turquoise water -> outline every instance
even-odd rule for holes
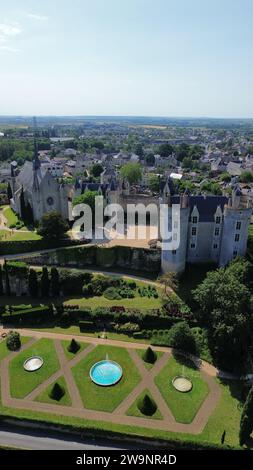
[[[121,378],[122,376],[122,369],[120,365],[113,361],[107,360],[103,360],[93,365],[90,371],[90,376],[93,382],[97,384],[97,385],[108,386],[116,384]]]

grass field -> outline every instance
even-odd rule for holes
[[[37,233],[33,231],[25,230],[23,228],[19,231],[15,230],[12,231],[8,230],[0,230],[0,240],[3,241],[19,241],[40,240],[41,238]]]
[[[143,398],[146,393],[150,398],[153,398],[150,392],[147,389],[143,391],[136,400],[131,406],[128,410],[126,414],[130,416],[134,416],[138,417],[156,419],[161,420],[162,418],[162,416],[159,410],[158,408],[155,413],[151,416],[144,415],[139,409],[137,405],[138,404],[138,400]]]
[[[33,344],[32,346],[18,354],[10,363],[10,386],[11,396],[15,398],[23,398],[60,368],[53,341],[48,339],[40,339]],[[42,356],[44,362],[43,366],[37,371],[30,373],[23,369],[23,364],[26,359],[34,355]]]
[[[155,365],[156,361],[154,364],[145,362],[143,359],[143,357],[145,350],[136,349],[135,352],[136,350],[136,352],[140,357],[143,361],[144,366],[148,369],[153,369],[151,368]],[[163,352],[159,351],[155,351],[155,349],[152,349],[156,352],[157,358],[157,362],[161,356],[162,358]]]
[[[36,397],[35,401],[52,404],[57,404],[65,406],[71,406],[72,402],[68,391],[66,382],[64,377],[63,376],[56,380],[58,381],[52,383],[51,385],[44,390]],[[58,401],[58,400],[51,399],[49,395],[51,390],[53,386],[56,382],[61,386],[63,387],[65,391],[65,395]]]
[[[141,297],[137,294],[133,299],[124,298],[119,300],[109,300],[103,296],[87,298],[76,298],[69,300],[63,303],[72,305],[75,304],[81,307],[89,307],[93,309],[100,307],[125,306],[125,308],[148,309],[155,309],[161,307],[162,303],[160,298],[154,299],[156,298]]]
[[[80,347],[76,354],[72,353],[73,352],[68,351],[68,346],[70,345],[71,339],[71,338],[68,340],[62,340],[61,343],[64,350],[65,355],[68,360],[70,360],[77,356],[77,355],[85,349],[88,345],[88,343],[81,342],[79,343]]]
[[[7,207],[3,209],[3,213],[5,217],[7,220],[7,227],[10,227],[10,225],[15,225],[19,220],[17,216],[14,212],[10,207]]]
[[[155,379],[155,381],[177,422],[186,423],[191,423],[208,393],[208,386],[201,376],[198,370],[195,368],[193,363],[182,356],[175,357],[173,356],[168,361],[166,365]],[[184,375],[192,381],[193,386],[191,391],[187,393],[180,393],[173,387],[172,383],[173,377]]]
[[[130,393],[140,380],[139,372],[131,359],[126,349],[122,348],[105,346],[98,346],[75,366],[71,369],[85,408],[110,412],[114,410],[129,393]],[[110,360],[118,362],[122,368],[123,372],[123,375],[119,383],[114,387],[99,387],[91,381],[89,375],[90,369],[94,363],[105,359],[107,354]]]

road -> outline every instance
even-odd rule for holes
[[[81,440],[78,437],[57,433],[27,429],[1,425],[0,432],[0,446],[7,446],[21,449],[36,450],[102,450],[122,450],[138,448],[133,445],[133,447],[124,446],[117,446],[117,444],[112,444],[108,441],[96,441],[91,439]]]

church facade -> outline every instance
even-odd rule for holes
[[[58,178],[54,177],[47,167],[44,167],[39,160],[38,153],[35,148],[34,160],[32,162],[26,161],[24,166],[18,176],[16,176],[12,168],[11,183],[13,197],[11,201],[11,206],[16,213],[22,218],[22,204],[31,211],[34,222],[39,222],[43,215],[43,214],[54,211],[60,212],[64,219],[69,219],[69,214],[71,209],[71,205],[69,199],[69,190],[68,185],[59,182]]]

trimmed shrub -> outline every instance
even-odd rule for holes
[[[155,363],[157,359],[157,355],[155,351],[150,347],[148,347],[143,354],[142,359],[143,357],[144,362],[151,364],[153,364]]]
[[[56,382],[53,386],[49,393],[49,397],[54,400],[56,401],[60,401],[63,396],[65,395],[65,391],[64,387],[63,387]]]
[[[68,347],[67,346],[68,351],[74,354],[76,354],[78,352],[80,348],[80,344],[73,338],[70,343]]]
[[[174,348],[194,354],[196,351],[196,344],[194,335],[189,326],[186,322],[180,322],[172,326],[170,333],[170,346]]]
[[[59,296],[60,292],[60,286],[59,273],[57,268],[56,267],[52,267],[51,270],[51,291],[53,296],[55,297]]]
[[[94,325],[92,321],[87,321],[81,320],[83,321],[79,321],[79,327],[81,332],[84,331],[90,331],[94,329]]]
[[[108,287],[105,291],[104,293],[104,297],[110,300],[120,300],[122,297],[116,288],[112,287]]]
[[[137,406],[140,412],[145,415],[148,416],[152,416],[157,410],[157,406],[155,402],[149,395],[145,394],[144,397],[139,399],[137,403]]]
[[[15,351],[19,350],[21,346],[21,342],[20,335],[18,332],[14,331],[10,331],[7,336],[6,344],[8,349],[11,351]]]

